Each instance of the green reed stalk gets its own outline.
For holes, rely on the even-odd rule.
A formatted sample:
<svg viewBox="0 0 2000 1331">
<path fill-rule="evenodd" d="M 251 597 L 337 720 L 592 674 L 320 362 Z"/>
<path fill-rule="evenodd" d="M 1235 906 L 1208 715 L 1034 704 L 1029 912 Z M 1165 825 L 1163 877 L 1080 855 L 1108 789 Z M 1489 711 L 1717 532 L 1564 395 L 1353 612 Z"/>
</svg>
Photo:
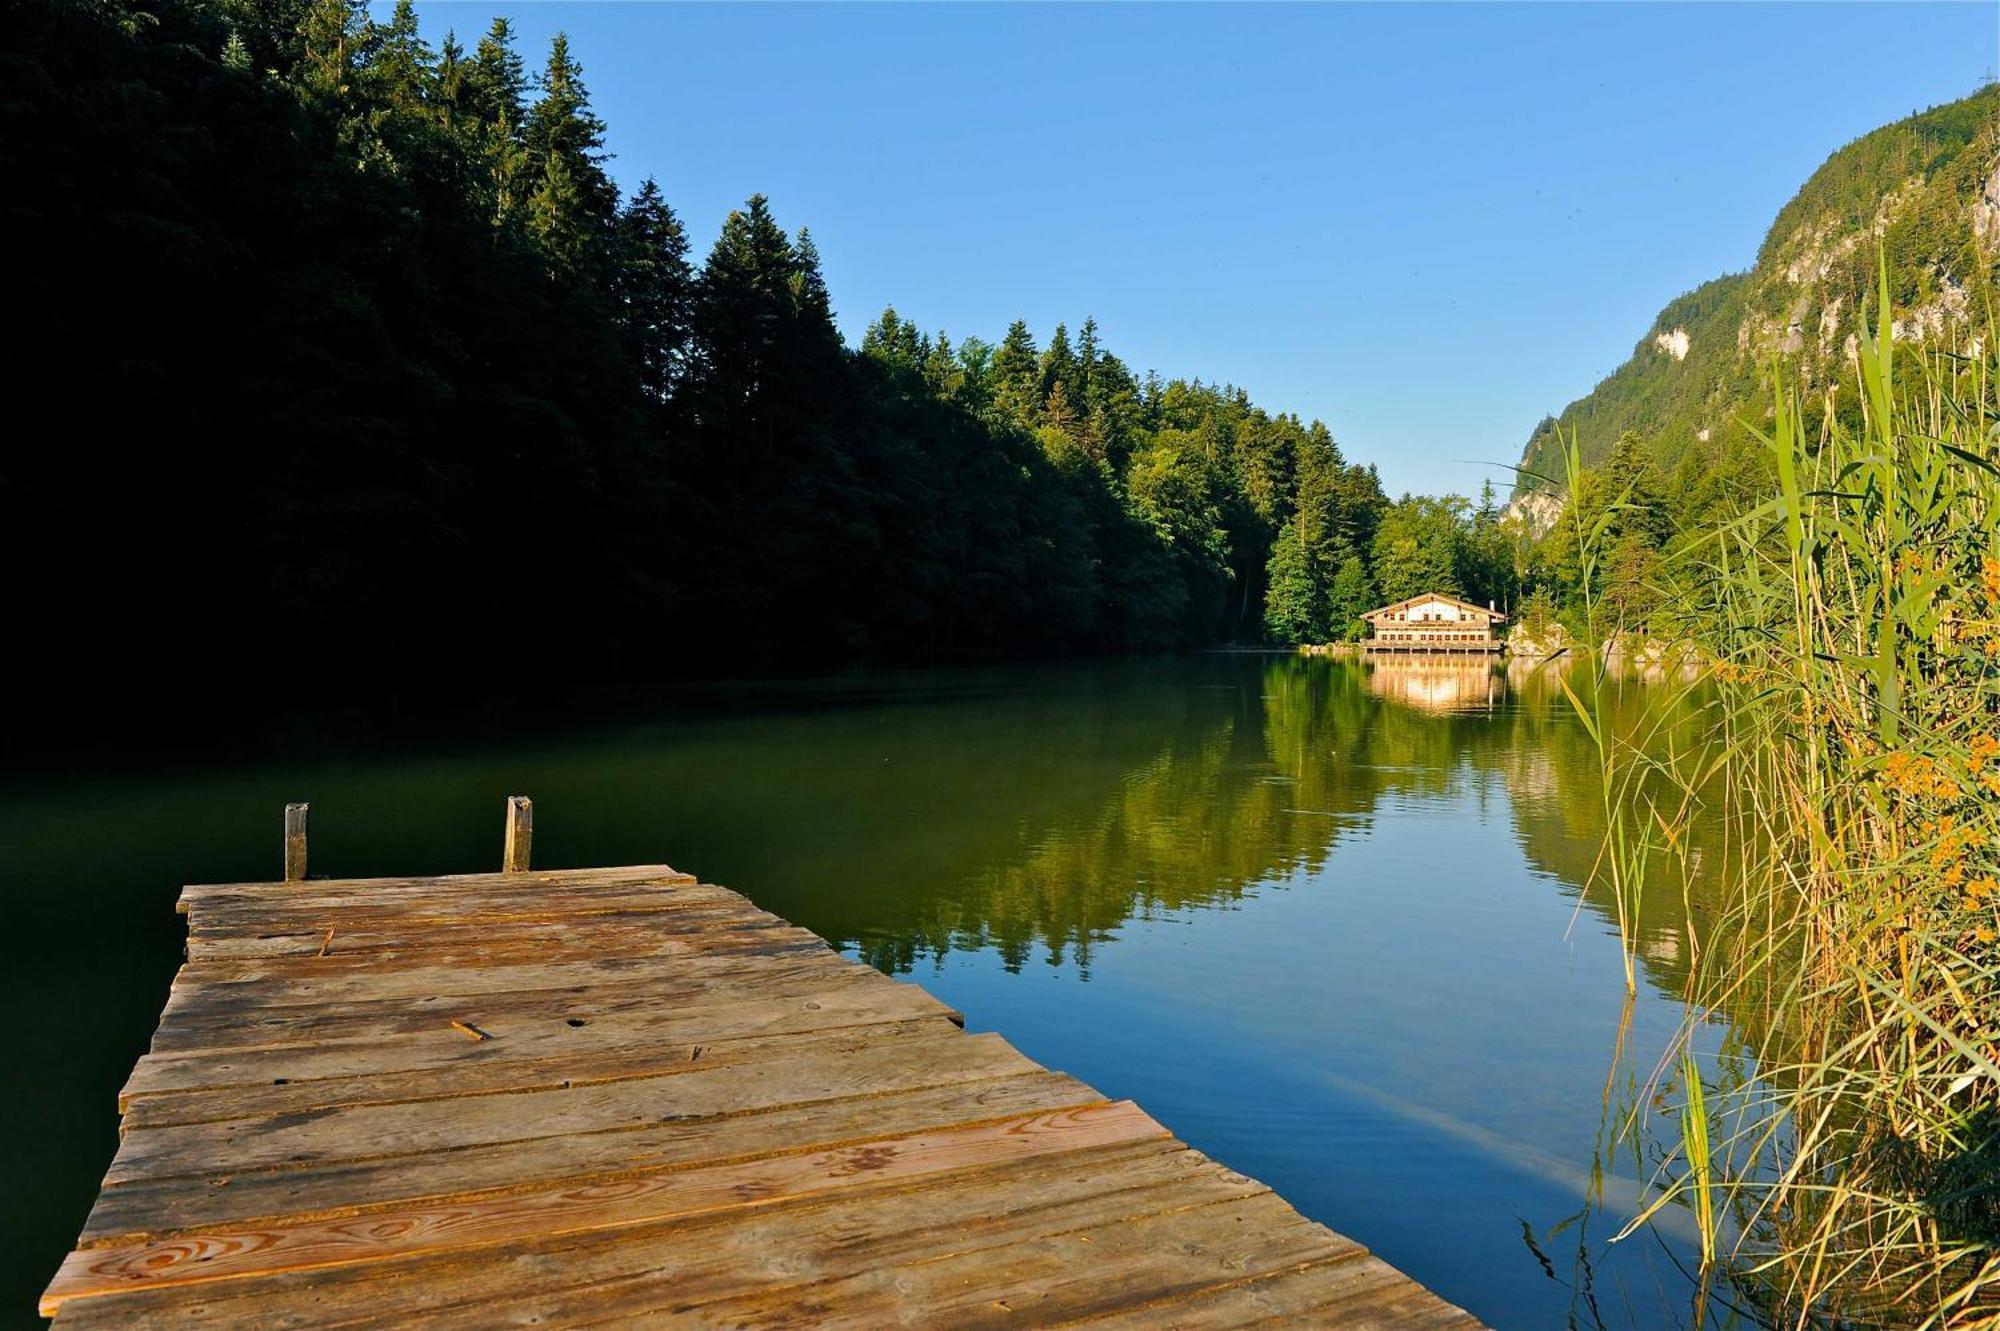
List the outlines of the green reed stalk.
<svg viewBox="0 0 2000 1331">
<path fill-rule="evenodd" d="M 1578 553 L 1583 617 L 1581 668 L 1583 689 L 1572 686 L 1568 670 L 1556 676 L 1566 697 L 1594 747 L 1598 759 L 1600 799 L 1605 831 L 1593 875 L 1600 874 L 1610 889 L 1621 946 L 1627 996 L 1636 995 L 1637 922 L 1644 885 L 1651 830 L 1643 823 L 1633 828 L 1631 789 L 1635 767 L 1612 727 L 1605 694 L 1610 661 L 1600 602 L 1596 592 L 1597 573 L 1607 528 L 1626 500 L 1624 495 L 1587 522 L 1578 503 L 1566 506 Z M 1561 436 L 1568 494 L 1577 495 L 1585 473 L 1577 437 L 1573 432 Z"/>
<path fill-rule="evenodd" d="M 1776 485 L 1770 502 L 1677 553 L 1684 635 L 1708 660 L 1717 698 L 1709 756 L 1655 768 L 1697 798 L 1712 767 L 1721 778 L 1707 810 L 1733 832 L 1726 909 L 1704 939 L 1690 1007 L 1726 1011 L 1756 1038 L 1757 1083 L 1711 1099 L 1684 1056 L 1681 1171 L 1667 1186 L 1703 1216 L 1703 1254 L 1713 1255 L 1716 1190 L 1738 1223 L 1729 1262 L 1737 1281 L 1783 1326 L 2000 1329 L 2000 710 L 2000 408 L 1994 327 L 1959 351 L 1896 346 L 1883 273 L 1874 334 L 1856 345 L 1851 386 L 1820 404 L 1823 423 L 1812 438 L 1798 400 L 1775 383 L 1767 444 Z M 1628 834 L 1608 824 L 1606 855 L 1627 855 Z"/>
<path fill-rule="evenodd" d="M 1700 1069 L 1691 1051 L 1684 1051 L 1681 1058 L 1681 1075 L 1686 1093 L 1682 1113 L 1682 1147 L 1694 1191 L 1694 1211 L 1700 1236 L 1702 1269 L 1706 1273 L 1713 1265 L 1716 1254 L 1716 1222 L 1712 1185 L 1714 1165 L 1710 1149 L 1708 1112 Z"/>
</svg>

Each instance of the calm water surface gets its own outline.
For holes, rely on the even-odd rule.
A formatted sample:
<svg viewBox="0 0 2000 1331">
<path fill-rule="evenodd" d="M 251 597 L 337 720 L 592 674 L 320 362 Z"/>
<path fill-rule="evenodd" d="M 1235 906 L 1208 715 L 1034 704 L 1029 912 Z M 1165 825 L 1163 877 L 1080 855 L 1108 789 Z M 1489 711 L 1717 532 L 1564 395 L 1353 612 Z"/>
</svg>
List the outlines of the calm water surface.
<svg viewBox="0 0 2000 1331">
<path fill-rule="evenodd" d="M 1692 1231 L 1681 1211 L 1625 1242 L 1608 1243 L 1635 1207 L 1658 1148 L 1612 1142 L 1612 1127 L 1635 1093 L 1630 1076 L 1606 1077 L 1622 1023 L 1632 1066 L 1647 1069 L 1682 1016 L 1681 893 L 1652 893 L 1642 920 L 1642 991 L 1628 1010 L 1609 907 L 1584 890 L 1600 826 L 1594 751 L 1549 679 L 1477 665 L 1395 665 L 1258 655 L 939 672 L 677 694 L 584 732 L 455 750 L 9 785 L 0 808 L 0 873 L 9 905 L 4 1030 L 12 1046 L 6 1104 L 8 1306 L 23 1318 L 78 1228 L 115 1143 L 114 1093 L 147 1040 L 180 954 L 179 883 L 270 877 L 277 864 L 280 805 L 313 802 L 313 871 L 338 876 L 483 870 L 497 863 L 502 796 L 527 791 L 537 801 L 536 862 L 552 866 L 666 861 L 737 889 L 881 968 L 914 980 L 1039 1061 L 1141 1103 L 1178 1133 L 1500 1328 L 1691 1326 Z M 1702 1047 L 1725 1049 L 1731 1031 L 1715 1022 Z"/>
</svg>

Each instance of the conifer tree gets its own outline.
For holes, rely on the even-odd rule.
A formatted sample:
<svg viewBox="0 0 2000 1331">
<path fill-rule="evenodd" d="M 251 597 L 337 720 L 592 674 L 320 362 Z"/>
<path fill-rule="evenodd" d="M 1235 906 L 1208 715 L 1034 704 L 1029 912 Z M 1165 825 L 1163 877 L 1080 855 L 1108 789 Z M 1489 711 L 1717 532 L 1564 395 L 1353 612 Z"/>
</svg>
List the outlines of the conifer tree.
<svg viewBox="0 0 2000 1331">
<path fill-rule="evenodd" d="M 1069 386 L 1072 397 L 1082 410 L 1092 410 L 1098 405 L 1096 371 L 1100 353 L 1099 331 L 1094 316 L 1087 316 L 1080 330 L 1077 349 L 1075 381 Z"/>
<path fill-rule="evenodd" d="M 571 56 L 566 34 L 555 35 L 540 84 L 541 95 L 529 112 L 521 136 L 533 182 L 528 199 L 528 227 L 558 272 L 593 278 L 600 273 L 616 208 L 616 190 L 602 167 L 604 123 L 592 112 L 579 63 Z"/>
<path fill-rule="evenodd" d="M 945 331 L 941 329 L 934 338 L 924 364 L 924 376 L 933 394 L 941 400 L 950 401 L 956 398 L 964 385 L 967 374 Z"/>
<path fill-rule="evenodd" d="M 466 52 L 456 37 L 455 31 L 448 30 L 440 44 L 436 66 L 435 84 L 440 118 L 447 126 L 454 126 L 463 113 L 465 96 Z"/>
<path fill-rule="evenodd" d="M 435 56 L 421 36 L 413 0 L 397 0 L 388 23 L 376 29 L 368 66 L 371 96 L 404 113 L 421 114 L 436 78 Z"/>
<path fill-rule="evenodd" d="M 1382 600 L 1361 556 L 1353 553 L 1340 564 L 1327 595 L 1325 629 L 1327 637 L 1334 641 L 1357 641 L 1365 636 L 1367 626 L 1361 615 L 1381 604 Z"/>
<path fill-rule="evenodd" d="M 1264 618 L 1265 634 L 1275 642 L 1290 645 L 1323 640 L 1325 623 L 1324 594 L 1307 542 L 1302 519 L 1295 515 L 1275 540 L 1266 572 L 1267 585 Z"/>
<path fill-rule="evenodd" d="M 695 325 L 707 369 L 707 388 L 716 405 L 747 406 L 768 386 L 767 378 L 776 356 L 792 338 L 797 321 L 798 263 L 792 243 L 772 217 L 766 197 L 754 194 L 744 209 L 731 211 L 706 261 L 696 289 Z"/>
<path fill-rule="evenodd" d="M 300 26 L 300 54 L 299 83 L 310 92 L 337 103 L 344 103 L 354 94 L 356 71 L 367 56 L 371 30 L 364 0 L 310 0 Z"/>
<path fill-rule="evenodd" d="M 862 344 L 863 353 L 904 372 L 917 372 L 923 369 L 932 350 L 914 323 L 901 318 L 891 305 L 864 333 Z"/>
<path fill-rule="evenodd" d="M 796 272 L 794 280 L 794 302 L 802 317 L 811 322 L 824 323 L 830 330 L 833 320 L 830 295 L 821 271 L 820 255 L 808 229 L 800 227 L 794 246 Z M 911 325 L 909 331 L 912 338 L 916 337 L 915 326 Z"/>
<path fill-rule="evenodd" d="M 1074 403 L 1083 401 L 1077 390 L 1076 378 L 1076 361 L 1065 324 L 1057 323 L 1047 348 L 1043 353 L 1038 368 L 1039 377 L 1038 400 L 1044 403 L 1059 384 Z"/>
<path fill-rule="evenodd" d="M 881 315 L 864 330 L 861 346 L 863 354 L 894 363 L 898 356 L 898 347 L 902 326 L 902 320 L 892 305 L 885 307 Z"/>
<path fill-rule="evenodd" d="M 523 120 L 527 83 L 524 64 L 515 46 L 511 20 L 498 16 L 477 45 L 465 79 L 467 109 L 475 117 L 510 137 L 518 135 Z"/>
<path fill-rule="evenodd" d="M 681 382 L 688 359 L 692 320 L 693 280 L 684 228 L 650 176 L 620 213 L 615 229 L 612 295 L 625 347 L 637 371 L 642 391 L 657 404 L 665 402 Z"/>
<path fill-rule="evenodd" d="M 1068 394 L 1060 378 L 1053 383 L 1042 413 L 1043 428 L 1056 431 L 1072 442 L 1077 442 L 1080 426 L 1078 419 L 1070 404 Z"/>
<path fill-rule="evenodd" d="M 989 369 L 989 379 L 991 398 L 995 410 L 1023 425 L 1032 426 L 1042 400 L 1040 389 L 1040 361 L 1033 337 L 1024 321 L 1017 319 L 1010 325 L 1002 342 L 993 355 Z"/>
<path fill-rule="evenodd" d="M 522 59 L 514 47 L 513 27 L 507 18 L 498 16 L 477 45 L 463 78 L 463 105 L 473 124 L 477 151 L 485 164 L 489 191 L 488 212 L 495 225 L 503 227 L 517 219 L 532 185 L 528 178 L 528 157 L 520 138 L 525 114 L 526 77 Z"/>
</svg>

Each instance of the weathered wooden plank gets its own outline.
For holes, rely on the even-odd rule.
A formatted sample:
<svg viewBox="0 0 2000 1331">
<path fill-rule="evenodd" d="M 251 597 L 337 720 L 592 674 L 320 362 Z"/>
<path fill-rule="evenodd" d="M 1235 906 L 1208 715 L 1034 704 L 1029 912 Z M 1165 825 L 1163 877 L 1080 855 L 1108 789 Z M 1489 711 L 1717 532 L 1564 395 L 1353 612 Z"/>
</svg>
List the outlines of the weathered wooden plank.
<svg viewBox="0 0 2000 1331">
<path fill-rule="evenodd" d="M 712 1008 L 738 1002 L 810 996 L 836 988 L 894 984 L 879 973 L 851 965 L 760 961 L 756 968 L 718 971 L 707 979 L 669 978 L 624 979 L 546 987 L 520 986 L 493 992 L 464 992 L 446 988 L 415 996 L 310 1004 L 262 1004 L 240 985 L 219 993 L 216 988 L 175 988 L 151 1046 L 156 1053 L 265 1048 L 376 1040 L 431 1030 L 443 1011 L 475 1008 L 489 1018 L 598 1016 L 672 1009 Z"/>
<path fill-rule="evenodd" d="M 680 1315 L 686 1324 L 743 1328 L 813 1326 L 824 1331 L 866 1331 L 908 1321 L 913 1312 L 927 1325 L 967 1328 L 1056 1324 L 1073 1318 L 1129 1308 L 1155 1309 L 1211 1287 L 1363 1250 L 1357 1244 L 1305 1219 L 1273 1194 L 1169 1208 L 1153 1214 L 1040 1235 L 1000 1246 L 956 1246 L 944 1235 L 933 1253 L 803 1286 L 750 1292 L 691 1309 L 672 1287 L 660 1288 L 655 1308 L 597 1317 L 584 1310 L 571 1326 L 616 1326 Z"/>
<path fill-rule="evenodd" d="M 351 966 L 391 967 L 409 964 L 467 966 L 591 960 L 615 952 L 628 957 L 667 957 L 709 955 L 775 955 L 826 950 L 826 944 L 808 931 L 787 925 L 683 934 L 640 923 L 620 930 L 599 930 L 587 936 L 557 927 L 482 940 L 475 931 L 446 939 L 412 938 L 408 943 L 355 948 L 338 935 L 329 948 L 300 938 L 279 952 L 249 941 L 234 949 L 206 949 L 190 958 L 195 962 L 233 959 L 221 953 L 234 952 L 240 961 L 273 956 L 304 962 L 344 962 Z"/>
<path fill-rule="evenodd" d="M 318 880 L 292 884 L 283 893 L 261 884 L 184 888 L 179 901 L 181 912 L 198 923 L 238 916 L 251 920 L 264 912 L 279 913 L 312 909 L 378 909 L 388 911 L 424 910 L 443 914 L 459 903 L 488 905 L 539 902 L 560 907 L 566 902 L 622 897 L 700 900 L 729 900 L 755 910 L 753 903 L 724 887 L 702 883 L 692 875 L 675 871 L 574 882 L 549 882 L 540 874 L 504 874 L 443 886 L 369 880 Z"/>
<path fill-rule="evenodd" d="M 596 887 L 604 884 L 690 881 L 692 876 L 665 864 L 537 870 L 527 875 L 496 873 L 355 878 L 329 878 L 313 880 L 306 889 L 317 894 L 343 892 L 370 897 L 393 893 L 449 895 L 456 892 L 516 888 L 535 884 L 547 889 Z M 301 889 L 282 880 L 256 880 L 232 883 L 205 883 L 184 885 L 180 900 L 183 909 L 209 896 L 229 896 L 260 893 L 278 897 Z"/>
<path fill-rule="evenodd" d="M 616 909 L 599 913 L 536 911 L 501 918 L 444 920 L 333 912 L 255 933 L 190 929 L 187 956 L 194 961 L 237 957 L 286 956 L 312 957 L 477 948 L 489 951 L 560 944 L 567 949 L 594 947 L 604 956 L 633 942 L 668 939 L 686 942 L 729 936 L 764 939 L 800 932 L 777 917 L 728 905 L 676 907 L 663 903 L 655 907 Z"/>
<path fill-rule="evenodd" d="M 262 899 L 224 904 L 205 904 L 189 915 L 189 933 L 202 938 L 302 929 L 331 922 L 359 928 L 364 923 L 408 925 L 413 923 L 464 924 L 542 917 L 570 918 L 619 912 L 675 915 L 702 909 L 735 911 L 743 917 L 768 921 L 777 918 L 748 906 L 728 890 L 694 883 L 684 886 L 621 885 L 586 891 L 483 892 L 459 897 L 420 896 L 397 900 L 346 900 L 303 897 L 296 901 Z"/>
<path fill-rule="evenodd" d="M 693 1299 L 720 1297 L 753 1286 L 799 1283 L 840 1275 L 933 1250 L 942 1232 L 958 1243 L 1004 1243 L 1028 1234 L 1078 1227 L 1049 1215 L 1080 1203 L 1095 1204 L 1097 1217 L 1138 1215 L 1162 1208 L 1148 1193 L 1169 1193 L 1168 1207 L 1269 1191 L 1262 1185 L 1221 1168 L 1169 1138 L 1149 1140 L 996 1164 L 946 1181 L 919 1178 L 852 1191 L 816 1192 L 754 1209 L 674 1218 L 616 1230 L 540 1237 L 503 1249 L 444 1251 L 359 1265 L 81 1299 L 66 1304 L 59 1327 L 124 1327 L 252 1324 L 280 1328 L 423 1324 L 426 1328 L 561 1324 L 565 1309 L 593 1300 L 643 1307 L 658 1300 L 646 1286 L 669 1280 Z"/>
<path fill-rule="evenodd" d="M 516 1194 L 477 1203 L 419 1208 L 281 1228 L 216 1231 L 141 1244 L 79 1250 L 66 1261 L 42 1299 L 43 1315 L 52 1315 L 69 1299 L 122 1289 L 165 1286 L 370 1261 L 428 1251 L 503 1244 L 550 1234 L 612 1228 L 705 1211 L 757 1205 L 774 1198 L 859 1185 L 859 1179 L 890 1181 L 978 1167 L 991 1162 L 1169 1135 L 1129 1101 L 1045 1113 L 992 1125 L 925 1133 L 812 1154 Z"/>
<path fill-rule="evenodd" d="M 657 983 L 665 990 L 754 977 L 813 965 L 829 972 L 858 969 L 815 938 L 815 946 L 794 949 L 781 956 L 700 953 L 603 957 L 563 961 L 490 959 L 455 965 L 411 962 L 389 967 L 372 958 L 268 958 L 183 965 L 174 982 L 168 1008 L 187 1008 L 210 1002 L 223 1011 L 294 1005 L 318 1006 L 440 995 L 465 996 L 628 982 Z"/>
<path fill-rule="evenodd" d="M 389 1159 L 346 1160 L 302 1168 L 239 1169 L 193 1177 L 143 1178 L 103 1190 L 83 1232 L 84 1247 L 163 1237 L 206 1226 L 260 1224 L 336 1217 L 399 1204 L 464 1199 L 557 1182 L 599 1181 L 677 1167 L 827 1149 L 881 1137 L 996 1120 L 1102 1101 L 1094 1089 L 1061 1074 L 1037 1071 L 1012 1076 L 909 1090 L 853 1100 L 767 1107 L 740 1114 L 630 1126 Z"/>
<path fill-rule="evenodd" d="M 571 1054 L 580 1057 L 627 1052 L 664 1043 L 679 1044 L 704 1037 L 714 1040 L 871 1024 L 957 1014 L 913 985 L 831 984 L 800 995 L 677 1008 L 599 1012 L 573 1000 L 511 1011 L 477 1002 L 454 1003 L 432 1014 L 425 1024 L 387 1037 L 326 1039 L 271 1048 L 247 1048 L 147 1054 L 138 1062 L 123 1092 L 127 1098 L 170 1092 L 360 1076 Z"/>
<path fill-rule="evenodd" d="M 668 1076 L 554 1090 L 463 1097 L 441 1114 L 435 1102 L 391 1104 L 128 1131 L 105 1177 L 108 1187 L 136 1178 L 205 1173 L 221 1160 L 238 1169 L 400 1156 L 504 1142 L 889 1092 L 1029 1072 L 1039 1067 L 993 1034 L 965 1036 L 950 1027 L 951 1034 L 823 1056 L 721 1066 Z"/>
<path fill-rule="evenodd" d="M 1166 1323 L 1181 1331 L 1219 1331 L 1229 1328 L 1335 1325 L 1351 1331 L 1413 1331 L 1417 1328 L 1453 1329 L 1478 1327 L 1470 1316 L 1426 1291 L 1378 1258 L 1359 1250 L 1221 1285 L 1189 1295 L 1176 1295 L 1165 1303 L 1133 1306 L 1062 1322 L 1066 1326 L 1102 1331 L 1149 1331 Z"/>
<path fill-rule="evenodd" d="M 856 1203 L 840 1200 L 809 1215 L 783 1209 L 735 1218 L 728 1228 L 713 1231 L 705 1251 L 684 1255 L 649 1235 L 635 1236 L 611 1254 L 633 1275 L 600 1274 L 588 1283 L 571 1278 L 577 1259 L 570 1251 L 545 1264 L 541 1286 L 524 1283 L 489 1289 L 486 1297 L 425 1315 L 425 1325 L 435 1331 L 478 1331 L 495 1326 L 672 1325 L 821 1325 L 825 1292 L 859 1275 L 953 1258 L 977 1270 L 984 1254 L 1004 1259 L 1013 1244 L 1053 1235 L 1086 1234 L 1178 1212 L 1268 1195 L 1267 1189 L 1176 1145 L 1142 1156 L 1076 1155 L 1082 1167 L 1044 1178 L 1010 1177 L 1004 1185 L 989 1184 L 998 1170 L 896 1193 L 865 1219 Z M 889 1317 L 863 1321 L 861 1325 L 918 1324 L 955 1327 L 965 1322 L 959 1306 L 929 1307 L 913 1296 L 899 1302 Z M 743 1318 L 745 1302 L 765 1305 L 762 1318 Z M 1004 1285 L 989 1302 L 1005 1302 L 1014 1287 Z M 650 1250 L 651 1265 L 638 1268 L 634 1258 Z M 1037 1325 L 1037 1321 L 1014 1316 L 1011 1325 Z"/>
<path fill-rule="evenodd" d="M 955 1019 L 933 1018 L 725 1041 L 703 1040 L 653 1046 L 614 1056 L 558 1057 L 421 1070 L 413 1072 L 141 1097 L 129 1102 L 121 1131 L 227 1120 L 322 1113 L 338 1107 L 437 1102 L 468 1096 L 559 1090 L 692 1073 L 705 1073 L 726 1066 L 820 1055 L 831 1057 L 947 1039 L 961 1032 Z"/>
</svg>

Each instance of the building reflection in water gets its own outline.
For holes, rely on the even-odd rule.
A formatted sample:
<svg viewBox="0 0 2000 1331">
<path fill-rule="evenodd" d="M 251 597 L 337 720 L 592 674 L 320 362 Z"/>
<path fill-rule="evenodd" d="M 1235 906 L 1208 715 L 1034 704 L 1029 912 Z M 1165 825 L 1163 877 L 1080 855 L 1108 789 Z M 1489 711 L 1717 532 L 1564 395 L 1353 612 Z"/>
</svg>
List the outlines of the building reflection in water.
<svg viewBox="0 0 2000 1331">
<path fill-rule="evenodd" d="M 1420 712 L 1435 714 L 1472 711 L 1491 711 L 1505 696 L 1507 684 L 1506 670 L 1488 657 L 1442 656 L 1370 657 L 1366 664 L 1368 689 L 1375 696 L 1402 704 Z"/>
</svg>

